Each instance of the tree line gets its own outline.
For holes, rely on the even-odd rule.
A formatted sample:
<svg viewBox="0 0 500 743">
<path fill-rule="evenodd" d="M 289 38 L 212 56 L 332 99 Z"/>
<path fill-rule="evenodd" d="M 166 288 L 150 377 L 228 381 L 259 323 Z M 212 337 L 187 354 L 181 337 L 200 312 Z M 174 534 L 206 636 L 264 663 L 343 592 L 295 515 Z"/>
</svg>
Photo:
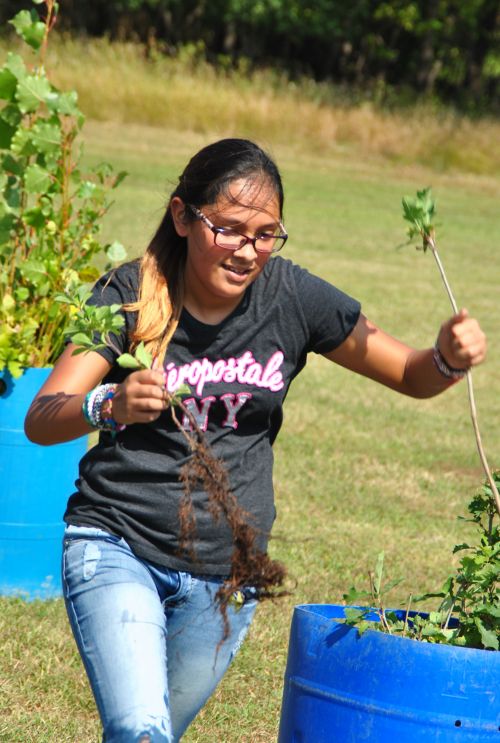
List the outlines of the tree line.
<svg viewBox="0 0 500 743">
<path fill-rule="evenodd" d="M 354 89 L 406 91 L 411 96 L 426 94 L 473 111 L 499 111 L 500 85 L 500 5 L 498 0 L 255 0 L 97 0 L 60 0 L 59 28 L 93 36 L 107 36 L 114 40 L 137 40 L 173 54 L 183 45 L 195 43 L 210 62 L 232 66 L 243 58 L 250 68 L 270 66 L 283 70 L 291 79 L 306 75 L 320 81 L 329 81 Z M 29 0 L 2 0 L 0 15 L 2 26 L 19 9 L 33 7 Z"/>
</svg>

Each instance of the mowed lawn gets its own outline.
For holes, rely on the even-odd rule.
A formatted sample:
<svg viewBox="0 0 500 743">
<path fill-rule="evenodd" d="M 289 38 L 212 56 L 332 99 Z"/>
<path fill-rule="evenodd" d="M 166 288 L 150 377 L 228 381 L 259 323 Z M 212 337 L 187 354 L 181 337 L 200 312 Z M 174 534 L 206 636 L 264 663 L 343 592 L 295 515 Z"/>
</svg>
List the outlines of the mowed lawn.
<svg viewBox="0 0 500 743">
<path fill-rule="evenodd" d="M 482 479 L 469 417 L 465 383 L 458 385 L 441 398 L 424 402 L 406 399 L 314 356 L 293 385 L 286 404 L 284 426 L 275 448 L 277 517 L 271 551 L 289 566 L 291 596 L 261 605 L 247 641 L 216 694 L 184 737 L 186 743 L 267 743 L 276 740 L 290 621 L 295 603 L 337 603 L 353 583 L 362 587 L 379 551 L 385 550 L 387 577 L 405 579 L 390 595 L 388 603 L 397 607 L 409 594 L 437 589 L 450 572 L 454 559 L 451 549 L 469 533 L 469 526 L 457 520 Z M 274 146 L 261 140 L 281 165 L 286 190 L 285 223 L 291 237 L 283 253 L 361 300 L 365 314 L 387 331 L 415 346 L 430 346 L 450 309 L 431 255 L 402 245 L 406 229 L 401 216 L 401 197 L 432 184 L 438 207 L 438 244 L 459 304 L 478 317 L 489 338 L 489 359 L 474 375 L 479 420 L 491 467 L 500 467 L 500 329 L 499 325 L 500 261 L 499 181 L 489 176 L 445 174 L 343 150 L 309 154 L 306 147 Z M 101 730 L 83 670 L 74 648 L 61 601 L 27 603 L 16 599 L 0 599 L 0 741 L 15 743 L 98 743 Z M 88 122 L 84 128 L 87 163 L 105 160 L 130 173 L 105 221 L 105 239 L 123 241 L 132 257 L 143 252 L 186 160 L 213 137 L 130 124 Z"/>
</svg>

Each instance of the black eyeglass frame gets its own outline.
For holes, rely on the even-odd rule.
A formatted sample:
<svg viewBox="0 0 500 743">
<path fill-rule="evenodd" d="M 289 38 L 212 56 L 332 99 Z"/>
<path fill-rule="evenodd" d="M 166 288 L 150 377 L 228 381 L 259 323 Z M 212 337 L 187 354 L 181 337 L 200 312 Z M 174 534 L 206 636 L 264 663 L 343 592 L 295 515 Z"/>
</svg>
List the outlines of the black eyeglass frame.
<svg viewBox="0 0 500 743">
<path fill-rule="evenodd" d="M 254 237 L 250 237 L 231 228 L 216 227 L 200 209 L 190 204 L 185 205 L 191 210 L 195 217 L 204 223 L 212 232 L 214 236 L 214 244 L 221 248 L 234 252 L 244 247 L 247 243 L 251 243 L 256 252 L 266 254 L 278 253 L 283 247 L 288 239 L 288 235 L 281 221 L 278 222 L 278 226 L 282 230 L 282 234 L 278 235 L 265 235 L 269 238 L 271 237 L 276 241 L 280 241 L 277 246 L 275 245 L 269 250 L 257 247 L 257 241 L 263 238 L 263 235 L 257 235 Z M 217 236 L 229 232 L 240 235 L 243 241 L 238 247 L 229 247 L 226 245 L 222 245 L 217 242 Z"/>
</svg>

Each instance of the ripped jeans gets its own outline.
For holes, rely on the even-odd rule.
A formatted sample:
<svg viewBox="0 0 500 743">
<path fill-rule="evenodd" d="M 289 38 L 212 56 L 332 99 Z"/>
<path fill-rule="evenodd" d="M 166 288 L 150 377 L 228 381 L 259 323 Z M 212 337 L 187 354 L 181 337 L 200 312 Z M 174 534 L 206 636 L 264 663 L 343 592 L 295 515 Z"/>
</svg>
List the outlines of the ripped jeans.
<svg viewBox="0 0 500 743">
<path fill-rule="evenodd" d="M 243 604 L 228 604 L 229 636 L 221 643 L 224 632 L 223 619 L 215 597 L 222 579 L 170 570 L 137 558 L 123 539 L 96 528 L 68 526 L 64 534 L 63 583 L 66 606 L 74 636 L 86 670 L 103 725 L 103 743 L 176 743 L 215 689 L 242 642 L 258 604 L 250 589 Z"/>
</svg>

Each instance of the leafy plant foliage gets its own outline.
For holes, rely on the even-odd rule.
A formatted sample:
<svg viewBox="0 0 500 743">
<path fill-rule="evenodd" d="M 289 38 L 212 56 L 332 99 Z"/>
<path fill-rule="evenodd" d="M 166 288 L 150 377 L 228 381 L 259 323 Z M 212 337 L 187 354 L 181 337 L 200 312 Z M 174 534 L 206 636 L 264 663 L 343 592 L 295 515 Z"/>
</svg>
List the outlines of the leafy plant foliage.
<svg viewBox="0 0 500 743">
<path fill-rule="evenodd" d="M 490 486 L 486 482 L 479 493 L 471 500 L 468 509 L 470 515 L 466 520 L 474 524 L 478 542 L 471 544 L 465 543 L 455 546 L 453 553 L 463 552 L 457 571 L 448 577 L 439 591 L 409 598 L 405 611 L 388 610 L 385 606 L 385 596 L 400 580 L 383 583 L 384 554 L 380 552 L 374 572 L 369 574 L 370 591 L 361 591 L 353 587 L 343 597 L 346 604 L 358 604 L 368 601 L 373 608 L 357 608 L 351 605 L 345 609 L 346 623 L 357 627 L 360 634 L 370 628 L 423 641 L 496 650 L 500 650 L 500 532 Z M 418 613 L 411 610 L 412 602 L 426 601 L 436 597 L 441 600 L 435 610 L 428 613 Z M 500 472 L 495 472 L 493 477 L 500 485 Z M 375 614 L 376 622 L 368 618 Z"/>
<path fill-rule="evenodd" d="M 53 301 L 58 292 L 72 292 L 83 283 L 95 280 L 100 273 L 94 264 L 95 256 L 104 253 L 109 263 L 125 258 L 125 250 L 120 244 L 102 245 L 99 240 L 100 222 L 110 205 L 109 194 L 125 178 L 125 173 L 114 174 L 111 166 L 102 163 L 88 176 L 80 169 L 82 150 L 76 142 L 84 122 L 75 92 L 61 92 L 52 85 L 46 73 L 44 62 L 49 34 L 56 20 L 59 5 L 52 0 L 38 0 L 35 4 L 44 6 L 45 17 L 43 21 L 34 9 L 20 11 L 11 22 L 28 47 L 25 57 L 10 52 L 0 72 L 0 372 L 5 368 L 14 376 L 20 376 L 24 367 L 51 365 L 61 352 L 71 312 Z"/>
<path fill-rule="evenodd" d="M 435 205 L 430 186 L 420 191 L 418 190 L 415 198 L 405 197 L 402 199 L 403 213 L 403 218 L 411 224 L 408 230 L 409 243 L 414 237 L 419 236 L 422 238 L 422 250 L 426 251 L 429 243 L 429 239 L 433 237 L 435 230 L 433 222 L 435 214 Z"/>
</svg>

